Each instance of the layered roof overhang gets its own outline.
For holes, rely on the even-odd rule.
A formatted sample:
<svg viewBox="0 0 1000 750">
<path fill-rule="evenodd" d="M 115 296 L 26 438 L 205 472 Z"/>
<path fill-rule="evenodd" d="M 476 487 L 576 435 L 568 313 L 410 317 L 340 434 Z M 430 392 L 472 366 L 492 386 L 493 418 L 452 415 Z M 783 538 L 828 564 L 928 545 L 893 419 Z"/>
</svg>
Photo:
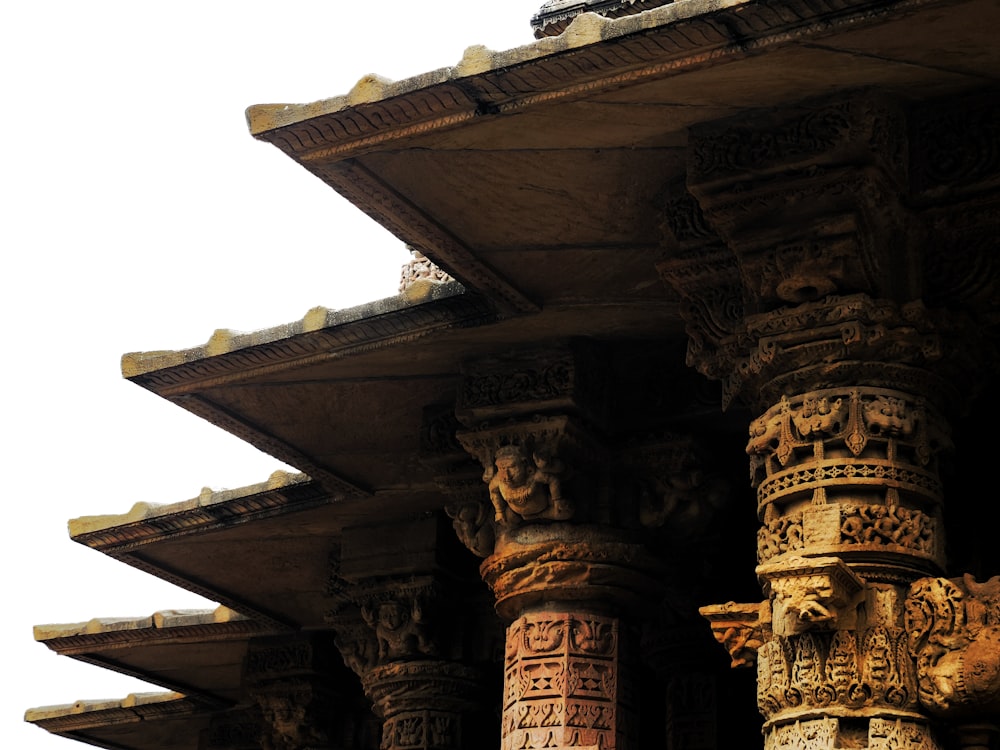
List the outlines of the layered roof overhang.
<svg viewBox="0 0 1000 750">
<path fill-rule="evenodd" d="M 587 13 L 576 18 L 564 34 L 503 53 L 473 46 L 458 64 L 396 83 L 367 77 L 346 95 L 305 105 L 256 105 L 247 110 L 252 135 L 273 144 L 458 279 L 452 284 L 411 290 L 409 294 L 346 311 L 313 310 L 300 322 L 248 335 L 218 332 L 205 346 L 182 352 L 126 355 L 122 363 L 125 376 L 305 472 L 336 499 L 381 497 L 413 510 L 439 507 L 438 492 L 417 453 L 423 408 L 454 401 L 463 362 L 480 355 L 580 336 L 660 353 L 665 392 L 682 376 L 686 340 L 681 299 L 657 274 L 668 253 L 663 238 L 664 204 L 686 175 L 690 127 L 753 110 L 811 101 L 840 91 L 877 88 L 882 95 L 915 101 L 977 89 L 1000 81 L 1000 51 L 988 31 L 1000 23 L 1000 8 L 989 0 L 748 0 L 720 2 L 685 0 L 615 20 Z"/>
<path fill-rule="evenodd" d="M 787 106 L 844 91 L 873 88 L 904 101 L 942 97 L 1000 83 L 1000 48 L 992 37 L 1000 22 L 1000 6 L 992 0 L 684 0 L 615 21 L 588 14 L 576 18 L 564 34 L 503 53 L 472 47 L 457 65 L 395 83 L 369 76 L 344 96 L 304 105 L 257 105 L 247 111 L 251 134 L 273 144 L 458 280 L 447 284 L 419 283 L 399 296 L 348 310 L 311 310 L 301 321 L 249 334 L 218 331 L 204 346 L 184 351 L 127 354 L 121 363 L 125 377 L 242 438 L 304 473 L 278 476 L 265 484 L 157 508 L 141 504 L 123 516 L 79 519 L 71 525 L 72 539 L 234 608 L 265 631 L 323 628 L 331 547 L 365 524 L 421 521 L 442 507 L 442 493 L 420 451 L 428 406 L 454 404 L 468 359 L 580 337 L 601 341 L 618 367 L 617 374 L 626 400 L 634 390 L 644 398 L 620 412 L 641 414 L 658 427 L 697 417 L 699 426 L 735 438 L 737 460 L 747 421 L 719 415 L 718 400 L 689 397 L 705 384 L 684 365 L 685 333 L 680 299 L 659 277 L 656 265 L 667 258 L 660 225 L 672 185 L 685 182 L 690 127 L 763 108 Z M 137 651 L 85 642 L 78 657 L 151 678 L 161 633 L 139 627 Z M 80 706 L 36 710 L 37 723 L 64 721 L 67 737 L 85 724 L 128 733 L 134 705 Z M 142 737 L 125 735 L 93 742 L 145 749 Z M 202 709 L 176 696 L 162 703 L 194 716 Z M 87 636 L 69 633 L 52 637 L 52 646 Z M 407 555 L 434 557 L 436 550 L 399 548 Z"/>
</svg>

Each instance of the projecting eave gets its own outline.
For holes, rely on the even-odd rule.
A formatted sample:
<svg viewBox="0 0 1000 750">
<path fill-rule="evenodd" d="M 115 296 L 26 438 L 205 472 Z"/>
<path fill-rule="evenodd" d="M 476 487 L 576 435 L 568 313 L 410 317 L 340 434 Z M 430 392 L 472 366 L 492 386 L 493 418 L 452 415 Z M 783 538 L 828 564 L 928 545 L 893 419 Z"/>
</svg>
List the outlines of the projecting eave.
<svg viewBox="0 0 1000 750">
<path fill-rule="evenodd" d="M 178 692 L 159 693 L 135 693 L 118 700 L 84 700 L 69 704 L 28 709 L 24 716 L 25 721 L 56 735 L 98 747 L 119 750 L 187 750 L 198 745 L 199 735 L 208 728 L 212 714 L 203 706 Z"/>
<path fill-rule="evenodd" d="M 343 309 L 313 307 L 299 320 L 249 332 L 218 328 L 203 345 L 180 350 L 161 350 L 125 353 L 121 360 L 121 370 L 124 377 L 151 387 L 158 383 L 156 373 L 173 373 L 173 377 L 160 375 L 169 382 L 197 378 L 197 373 L 204 373 L 205 378 L 218 377 L 240 365 L 249 366 L 255 361 L 261 365 L 301 359 L 324 351 L 323 344 L 361 345 L 375 343 L 391 331 L 405 332 L 412 317 L 408 312 L 428 302 L 460 296 L 465 291 L 461 284 L 418 281 L 401 294 Z M 374 329 L 363 324 L 381 321 L 381 329 Z M 246 360 L 234 361 L 241 353 L 246 356 Z M 343 332 L 338 340 L 335 331 Z"/>
<path fill-rule="evenodd" d="M 241 671 L 249 639 L 278 632 L 223 606 L 212 609 L 194 610 L 164 610 L 145 617 L 96 618 L 84 623 L 39 625 L 34 628 L 35 639 L 56 653 L 127 675 L 169 689 L 183 693 L 205 705 L 220 706 L 235 703 L 241 696 Z"/>
<path fill-rule="evenodd" d="M 126 543 L 146 541 L 155 536 L 195 531 L 200 526 L 234 522 L 262 513 L 279 511 L 288 506 L 302 507 L 324 501 L 323 497 L 304 474 L 276 471 L 264 482 L 233 489 L 220 489 L 204 488 L 198 496 L 176 503 L 164 504 L 137 502 L 127 513 L 85 516 L 69 520 L 68 525 L 71 538 L 88 546 L 99 547 L 112 542 Z"/>
<path fill-rule="evenodd" d="M 204 490 L 199 496 L 179 503 L 156 505 L 140 502 L 125 514 L 80 517 L 69 522 L 70 537 L 77 542 L 231 609 L 269 629 L 279 631 L 307 620 L 314 625 L 322 624 L 321 609 L 311 597 L 319 601 L 326 581 L 325 561 L 343 515 L 331 507 L 332 498 L 320 485 L 303 475 L 276 471 L 267 482 L 230 490 Z M 106 633 L 102 636 L 114 640 L 150 637 L 157 620 L 140 619 L 135 622 L 121 621 L 121 630 L 146 630 L 140 634 Z M 87 624 L 42 630 L 56 638 L 86 637 Z M 302 591 L 301 598 L 277 595 L 282 591 Z"/>
<path fill-rule="evenodd" d="M 749 0 L 680 0 L 669 5 L 626 18 L 610 19 L 591 12 L 578 15 L 563 34 L 538 40 L 510 50 L 498 51 L 479 45 L 469 46 L 456 64 L 395 81 L 374 73 L 363 76 L 348 93 L 309 103 L 258 104 L 247 108 L 246 115 L 249 131 L 255 136 L 316 118 L 358 109 L 366 105 L 383 103 L 427 90 L 538 61 L 549 56 L 573 51 L 594 43 L 624 36 L 715 10 L 743 5 Z M 400 102 L 401 107 L 386 114 L 395 115 L 395 121 L 382 121 L 387 129 L 394 124 L 401 125 L 424 119 L 430 112 L 430 108 L 411 108 Z M 464 116 L 476 116 L 475 108 Z M 461 100 L 457 98 L 452 103 L 457 106 Z M 441 127 L 450 123 L 435 123 Z M 345 136 L 351 129 L 345 126 Z"/>
<path fill-rule="evenodd" d="M 473 46 L 456 65 L 395 82 L 368 75 L 348 94 L 307 104 L 263 104 L 247 109 L 251 135 L 275 146 L 469 288 L 483 294 L 508 313 L 530 313 L 566 304 L 593 304 L 592 315 L 600 319 L 602 303 L 631 299 L 640 305 L 670 300 L 654 269 L 666 252 L 662 230 L 665 206 L 682 191 L 689 162 L 688 135 L 692 129 L 757 110 L 797 106 L 864 88 L 904 102 L 944 97 L 995 84 L 1000 73 L 1000 55 L 992 32 L 1000 23 L 1000 10 L 992 0 L 681 0 L 617 20 L 586 13 L 575 18 L 563 34 L 500 53 Z"/>
</svg>

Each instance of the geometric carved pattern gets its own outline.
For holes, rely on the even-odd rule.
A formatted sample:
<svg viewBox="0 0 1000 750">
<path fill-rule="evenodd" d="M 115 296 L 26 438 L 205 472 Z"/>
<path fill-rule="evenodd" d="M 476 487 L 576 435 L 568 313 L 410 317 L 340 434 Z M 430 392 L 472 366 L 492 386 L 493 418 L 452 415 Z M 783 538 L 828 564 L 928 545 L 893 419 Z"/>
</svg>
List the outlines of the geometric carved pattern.
<svg viewBox="0 0 1000 750">
<path fill-rule="evenodd" d="M 628 739 L 634 736 L 634 713 L 629 703 L 629 678 L 621 663 L 621 635 L 618 619 L 586 614 L 534 612 L 517 619 L 508 629 L 506 650 L 502 726 L 502 750 L 526 750 L 580 746 L 613 749 L 627 746 Z"/>
</svg>

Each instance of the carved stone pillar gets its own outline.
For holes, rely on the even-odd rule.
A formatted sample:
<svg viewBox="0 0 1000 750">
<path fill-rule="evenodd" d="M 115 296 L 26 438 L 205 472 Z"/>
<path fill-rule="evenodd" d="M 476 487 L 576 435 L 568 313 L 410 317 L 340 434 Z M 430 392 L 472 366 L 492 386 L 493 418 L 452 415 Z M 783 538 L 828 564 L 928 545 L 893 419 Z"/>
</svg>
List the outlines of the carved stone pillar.
<svg viewBox="0 0 1000 750">
<path fill-rule="evenodd" d="M 440 571 L 355 578 L 354 570 L 369 570 L 372 549 L 377 555 L 392 548 L 395 532 L 387 527 L 345 531 L 345 537 L 357 536 L 355 543 L 366 548 L 354 561 L 337 559 L 332 573 L 330 591 L 335 604 L 326 618 L 337 634 L 336 641 L 346 664 L 360 677 L 362 686 L 382 722 L 381 750 L 456 750 L 468 745 L 462 719 L 482 712 L 482 673 L 465 662 L 465 628 L 474 612 L 459 583 Z M 413 548 L 427 545 L 429 560 L 437 557 L 432 546 L 437 533 L 436 522 L 412 522 L 404 529 Z"/>
<path fill-rule="evenodd" d="M 469 492 L 464 497 L 472 527 L 464 526 L 460 514 L 452 512 L 460 538 L 484 559 L 479 570 L 495 599 L 496 611 L 507 625 L 501 737 L 502 750 L 583 747 L 624 750 L 641 746 L 636 673 L 641 623 L 653 615 L 663 594 L 666 563 L 649 548 L 659 529 L 677 518 L 698 516 L 691 482 L 696 473 L 638 471 L 643 447 L 622 447 L 608 439 L 609 408 L 605 399 L 611 391 L 604 360 L 592 342 L 572 341 L 468 363 L 455 412 L 461 425 L 456 440 L 478 461 L 482 475 L 479 495 Z M 663 462 L 667 444 L 644 445 Z"/>
<path fill-rule="evenodd" d="M 758 415 L 751 421 L 747 448 L 759 519 L 757 574 L 767 598 L 762 605 L 723 605 L 702 610 L 737 665 L 757 664 L 757 701 L 768 748 L 940 748 L 942 741 L 918 679 L 905 618 L 911 582 L 944 569 L 941 458 L 951 447 L 947 419 L 981 383 L 974 358 L 985 351 L 973 322 L 953 309 L 930 309 L 920 300 L 924 257 L 922 221 L 910 209 L 905 112 L 890 102 L 858 96 L 702 127 L 692 133 L 686 194 L 675 186 L 668 225 L 674 258 L 660 266 L 662 275 L 688 302 L 689 363 L 724 384 L 724 404 L 741 402 Z"/>
<path fill-rule="evenodd" d="M 261 732 L 258 746 L 265 750 L 333 750 L 353 746 L 353 737 L 348 736 L 352 725 L 352 700 L 344 693 L 343 680 L 346 672 L 328 635 L 259 638 L 250 643 L 243 670 L 244 680 L 259 710 Z M 213 737 L 225 736 L 224 727 L 218 726 Z"/>
</svg>

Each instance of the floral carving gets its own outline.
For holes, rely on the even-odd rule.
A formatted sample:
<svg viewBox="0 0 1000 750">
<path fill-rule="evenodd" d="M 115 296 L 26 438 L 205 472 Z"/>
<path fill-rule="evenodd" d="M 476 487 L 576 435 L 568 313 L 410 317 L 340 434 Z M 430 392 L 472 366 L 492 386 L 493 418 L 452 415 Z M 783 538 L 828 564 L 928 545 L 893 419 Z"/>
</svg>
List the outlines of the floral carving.
<svg viewBox="0 0 1000 750">
<path fill-rule="evenodd" d="M 900 629 L 876 626 L 861 631 L 843 630 L 828 632 L 816 631 L 794 636 L 774 636 L 758 649 L 757 669 L 758 681 L 758 707 L 765 718 L 789 720 L 825 707 L 834 706 L 854 710 L 879 707 L 912 711 L 916 707 L 917 689 L 910 665 L 911 659 L 906 649 L 907 634 Z"/>
</svg>

